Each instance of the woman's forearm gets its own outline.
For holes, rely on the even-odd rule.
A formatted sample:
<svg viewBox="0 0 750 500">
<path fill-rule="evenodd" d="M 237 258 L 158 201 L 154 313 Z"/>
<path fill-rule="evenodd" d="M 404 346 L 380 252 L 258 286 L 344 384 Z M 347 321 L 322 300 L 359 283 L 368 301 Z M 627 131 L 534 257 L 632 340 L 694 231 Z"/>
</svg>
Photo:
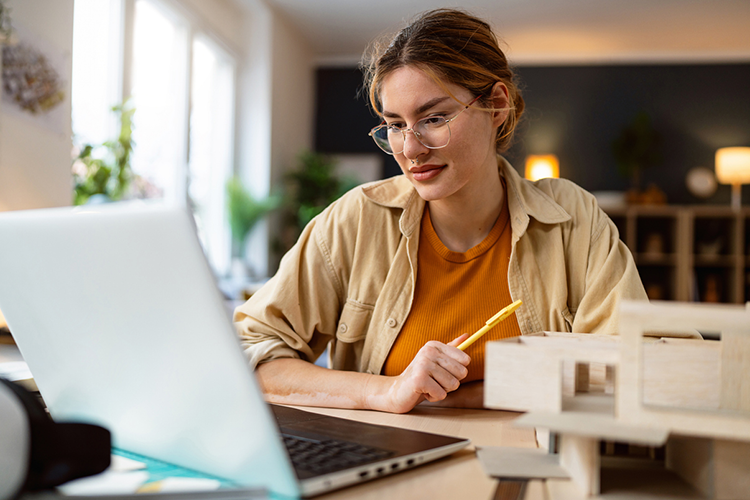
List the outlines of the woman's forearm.
<svg viewBox="0 0 750 500">
<path fill-rule="evenodd" d="M 431 340 L 423 346 L 403 373 L 396 377 L 327 369 L 299 359 L 288 358 L 272 360 L 257 367 L 256 374 L 267 400 L 272 403 L 359 409 L 371 409 L 396 413 L 406 413 L 425 400 L 433 402 L 444 400 L 449 393 L 459 388 L 460 382 L 469 373 L 466 368 L 471 358 L 455 346 L 467 338 L 469 334 L 464 334 L 447 344 Z"/>
<path fill-rule="evenodd" d="M 260 365 L 256 370 L 256 374 L 266 398 L 271 403 L 358 409 L 374 409 L 384 411 L 390 411 L 382 406 L 382 394 L 387 391 L 387 377 L 355 372 L 333 370 L 317 366 L 312 363 L 298 359 L 286 358 L 271 361 Z"/>
</svg>

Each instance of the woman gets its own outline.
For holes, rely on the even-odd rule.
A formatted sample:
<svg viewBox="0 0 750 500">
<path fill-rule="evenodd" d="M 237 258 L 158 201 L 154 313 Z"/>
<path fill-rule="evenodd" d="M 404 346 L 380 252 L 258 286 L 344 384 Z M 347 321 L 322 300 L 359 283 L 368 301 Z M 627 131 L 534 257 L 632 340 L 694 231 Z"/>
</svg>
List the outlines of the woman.
<svg viewBox="0 0 750 500">
<path fill-rule="evenodd" d="M 384 121 L 370 133 L 378 146 L 395 157 L 404 175 L 353 189 L 312 221 L 283 260 L 276 276 L 234 314 L 246 353 L 270 402 L 407 412 L 423 401 L 456 406 L 481 406 L 485 341 L 544 330 L 617 333 L 617 302 L 623 298 L 647 298 L 632 259 L 615 227 L 589 194 L 568 181 L 547 179 L 534 183 L 526 182 L 499 154 L 508 148 L 524 105 L 506 60 L 489 25 L 461 11 L 441 9 L 424 14 L 396 35 L 388 46 L 376 52 L 368 69 L 367 83 L 372 104 Z M 500 309 L 518 298 L 524 302 L 519 310 L 464 352 L 456 347 Z M 331 371 L 311 363 L 329 346 Z"/>
</svg>

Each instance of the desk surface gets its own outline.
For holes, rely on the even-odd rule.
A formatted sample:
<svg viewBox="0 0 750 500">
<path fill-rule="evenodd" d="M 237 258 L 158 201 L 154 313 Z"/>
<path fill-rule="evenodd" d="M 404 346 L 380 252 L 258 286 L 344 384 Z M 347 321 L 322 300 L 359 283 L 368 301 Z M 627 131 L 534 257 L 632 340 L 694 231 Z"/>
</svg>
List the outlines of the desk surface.
<svg viewBox="0 0 750 500">
<path fill-rule="evenodd" d="M 351 499 L 454 499 L 462 498 L 488 500 L 492 499 L 498 482 L 487 476 L 475 454 L 475 446 L 500 446 L 537 447 L 534 430 L 513 427 L 510 423 L 520 414 L 511 412 L 488 410 L 472 410 L 429 407 L 419 407 L 406 415 L 396 415 L 372 411 L 319 408 L 305 408 L 305 410 L 372 423 L 449 435 L 471 439 L 472 443 L 469 447 L 441 460 L 328 494 L 317 498 L 328 500 Z"/>
</svg>

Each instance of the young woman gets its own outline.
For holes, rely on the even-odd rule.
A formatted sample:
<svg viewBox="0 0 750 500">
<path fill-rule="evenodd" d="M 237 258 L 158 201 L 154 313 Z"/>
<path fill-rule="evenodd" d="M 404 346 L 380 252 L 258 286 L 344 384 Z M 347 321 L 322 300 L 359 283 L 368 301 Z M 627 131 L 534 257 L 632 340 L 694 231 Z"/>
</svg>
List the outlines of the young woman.
<svg viewBox="0 0 750 500">
<path fill-rule="evenodd" d="M 546 330 L 559 331 L 617 333 L 617 306 L 620 298 L 647 299 L 633 260 L 610 219 L 599 209 L 593 196 L 567 180 L 545 179 L 532 184 L 522 178 L 499 154 L 508 148 L 524 105 L 505 57 L 488 23 L 460 11 L 442 9 L 425 13 L 400 32 L 382 51 L 377 49 L 366 74 L 371 102 L 384 121 L 370 133 L 377 145 L 396 159 L 404 175 L 358 187 L 339 199 L 309 224 L 292 250 L 283 258 L 277 275 L 234 314 L 246 353 L 270 402 L 407 412 L 422 401 L 455 406 L 481 406 L 485 341 Z M 499 310 L 518 298 L 523 306 L 465 352 L 456 347 Z M 328 345 L 332 371 L 312 364 Z"/>
</svg>

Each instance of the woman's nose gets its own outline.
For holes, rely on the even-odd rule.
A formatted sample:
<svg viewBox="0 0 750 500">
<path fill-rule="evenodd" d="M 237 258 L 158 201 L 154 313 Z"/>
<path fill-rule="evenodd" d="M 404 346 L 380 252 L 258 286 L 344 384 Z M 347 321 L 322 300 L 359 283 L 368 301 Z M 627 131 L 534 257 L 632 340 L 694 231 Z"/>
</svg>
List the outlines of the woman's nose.
<svg viewBox="0 0 750 500">
<path fill-rule="evenodd" d="M 403 153 L 406 158 L 411 160 L 422 154 L 428 150 L 417 138 L 413 131 L 409 130 L 410 131 L 405 132 L 404 143 L 404 148 Z"/>
</svg>

